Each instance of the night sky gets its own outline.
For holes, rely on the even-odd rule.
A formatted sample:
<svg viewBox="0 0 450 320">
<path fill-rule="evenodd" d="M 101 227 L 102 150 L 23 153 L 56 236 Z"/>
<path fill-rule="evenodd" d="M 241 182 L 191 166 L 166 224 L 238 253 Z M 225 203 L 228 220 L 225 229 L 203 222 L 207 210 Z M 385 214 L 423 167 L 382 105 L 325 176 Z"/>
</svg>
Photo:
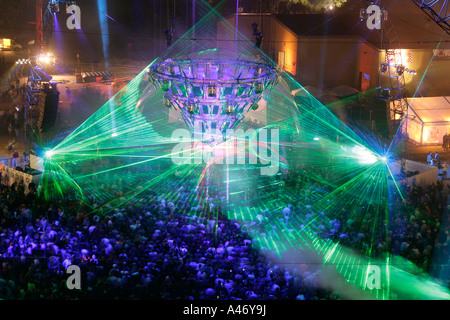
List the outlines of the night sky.
<svg viewBox="0 0 450 320">
<path fill-rule="evenodd" d="M 69 16 L 65 11 L 65 4 L 57 15 L 60 28 L 59 32 L 50 27 L 45 33 L 49 48 L 53 48 L 60 59 L 72 60 L 79 51 L 83 62 L 99 62 L 104 60 L 102 36 L 107 33 L 109 41 L 108 59 L 118 59 L 145 60 L 150 62 L 164 51 L 166 47 L 165 31 L 174 25 L 176 29 L 174 37 L 181 37 L 192 25 L 192 3 L 196 1 L 197 7 L 206 7 L 202 0 L 106 0 L 107 6 L 107 12 L 99 12 L 98 4 L 99 0 L 79 0 L 75 2 L 81 8 L 81 22 L 82 32 L 75 30 L 69 30 L 66 26 L 66 21 Z M 440 28 L 415 6 L 411 0 L 384 1 L 384 6 L 388 9 L 392 20 L 396 25 L 396 30 L 399 35 L 399 40 L 407 43 L 431 41 L 431 46 L 435 46 L 442 32 Z M 1 0 L 0 27 L 1 36 L 15 38 L 18 42 L 26 47 L 27 43 L 35 38 L 35 27 L 34 23 L 36 14 L 35 0 Z M 244 8 L 244 12 L 273 12 L 274 8 L 278 9 L 280 13 L 292 13 L 292 9 L 287 9 L 281 5 L 282 1 L 268 0 L 239 0 L 239 5 Z M 359 16 L 359 10 L 371 2 L 364 0 L 349 0 L 340 8 L 334 10 L 328 14 L 336 14 L 345 13 Z M 227 17 L 233 14 L 236 7 L 236 0 L 207 0 L 214 8 L 217 4 L 222 16 Z M 107 17 L 108 31 L 101 30 L 99 14 Z M 54 40 L 59 36 L 55 33 L 59 33 L 62 45 L 54 46 Z M 449 38 L 447 34 L 440 46 L 447 46 Z M 202 19 L 198 9 L 196 20 Z M 414 18 L 410 18 L 409 14 L 414 14 Z"/>
</svg>

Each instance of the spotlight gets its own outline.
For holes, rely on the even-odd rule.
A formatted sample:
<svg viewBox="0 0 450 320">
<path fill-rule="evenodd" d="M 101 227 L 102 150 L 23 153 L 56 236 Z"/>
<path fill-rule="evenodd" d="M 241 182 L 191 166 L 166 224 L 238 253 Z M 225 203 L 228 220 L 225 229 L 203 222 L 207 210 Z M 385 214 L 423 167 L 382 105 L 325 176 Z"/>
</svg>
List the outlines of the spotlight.
<svg viewBox="0 0 450 320">
<path fill-rule="evenodd" d="M 355 146 L 351 150 L 360 164 L 372 164 L 376 162 L 377 160 L 376 156 L 369 150 L 367 148 L 359 146 Z"/>
<path fill-rule="evenodd" d="M 387 157 L 385 156 L 383 156 L 379 159 L 384 163 L 388 162 L 387 161 Z"/>
<path fill-rule="evenodd" d="M 39 60 L 41 62 L 45 63 L 49 63 L 50 60 L 49 57 L 43 56 L 44 57 L 40 57 Z"/>
<path fill-rule="evenodd" d="M 380 96 L 380 98 L 381 100 L 385 100 L 389 99 L 390 95 L 390 90 L 389 88 L 385 88 L 381 91 Z"/>
<path fill-rule="evenodd" d="M 384 63 L 382 63 L 380 67 L 380 70 L 382 74 L 386 73 L 388 68 L 388 65 Z"/>
<path fill-rule="evenodd" d="M 69 8 L 71 5 L 76 5 L 76 1 L 66 1 L 66 12 L 68 7 Z"/>
<path fill-rule="evenodd" d="M 208 96 L 211 97 L 215 97 L 216 95 L 216 87 L 214 86 L 209 86 L 208 89 Z"/>
<path fill-rule="evenodd" d="M 365 17 L 366 13 L 365 9 L 360 9 L 360 15 L 361 21 L 363 21 Z"/>
<path fill-rule="evenodd" d="M 111 136 L 113 137 L 117 137 L 118 135 L 117 131 L 116 133 L 115 131 L 114 134 L 113 132 Z"/>
<path fill-rule="evenodd" d="M 397 73 L 399 76 L 403 75 L 404 71 L 405 71 L 405 67 L 401 65 L 399 66 L 397 66 Z"/>
<path fill-rule="evenodd" d="M 195 105 L 191 104 L 189 106 L 188 104 L 187 111 L 191 114 L 193 114 L 195 111 Z"/>
<path fill-rule="evenodd" d="M 229 114 L 234 113 L 235 109 L 234 106 L 230 105 L 229 104 L 226 108 L 226 113 Z"/>
<path fill-rule="evenodd" d="M 52 14 L 55 14 L 59 12 L 59 5 L 58 1 L 57 1 L 54 0 L 49 3 L 49 8 Z"/>
<path fill-rule="evenodd" d="M 321 139 L 317 137 L 314 137 L 315 142 L 316 141 L 319 141 Z"/>
<path fill-rule="evenodd" d="M 406 68 L 405 71 L 406 72 L 412 75 L 416 75 L 417 74 L 415 70 L 413 70 Z"/>
<path fill-rule="evenodd" d="M 222 125 L 221 128 L 221 132 L 225 133 L 229 125 L 229 122 L 225 121 Z"/>
<path fill-rule="evenodd" d="M 47 64 L 52 63 L 53 63 L 54 57 L 53 53 L 47 53 L 45 54 L 43 53 L 39 55 L 37 59 L 38 59 L 39 62 Z"/>
</svg>

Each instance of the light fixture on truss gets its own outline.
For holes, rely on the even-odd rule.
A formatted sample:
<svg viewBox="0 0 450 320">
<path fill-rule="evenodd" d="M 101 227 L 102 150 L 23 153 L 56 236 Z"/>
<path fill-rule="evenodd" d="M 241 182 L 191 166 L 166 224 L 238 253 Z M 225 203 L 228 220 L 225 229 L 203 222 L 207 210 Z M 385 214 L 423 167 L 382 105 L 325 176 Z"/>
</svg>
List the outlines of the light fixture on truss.
<svg viewBox="0 0 450 320">
<path fill-rule="evenodd" d="M 254 105 L 262 98 L 263 94 L 268 92 L 278 83 L 278 72 L 274 66 L 268 63 L 254 61 L 242 59 L 225 58 L 220 58 L 167 59 L 152 66 L 149 71 L 149 80 L 163 91 L 165 101 L 169 101 L 171 106 L 180 112 L 184 121 L 194 135 L 198 137 L 200 135 L 202 141 L 211 145 L 215 145 L 226 140 L 226 132 L 230 129 L 234 129 L 241 120 L 245 117 L 245 113 L 254 109 Z"/>
</svg>

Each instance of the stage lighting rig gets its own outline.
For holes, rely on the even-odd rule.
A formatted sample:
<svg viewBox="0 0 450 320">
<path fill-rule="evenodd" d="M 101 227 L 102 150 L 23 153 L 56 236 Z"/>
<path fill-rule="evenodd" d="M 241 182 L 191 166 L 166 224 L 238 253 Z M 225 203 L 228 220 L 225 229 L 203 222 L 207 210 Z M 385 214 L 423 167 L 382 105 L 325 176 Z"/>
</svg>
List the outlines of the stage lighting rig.
<svg viewBox="0 0 450 320">
<path fill-rule="evenodd" d="M 406 67 L 405 72 L 407 72 L 408 74 L 415 75 L 418 73 L 414 70 L 413 70 L 407 68 Z"/>
<path fill-rule="evenodd" d="M 403 75 L 404 71 L 405 71 L 405 67 L 402 65 L 398 65 L 397 68 L 397 73 L 399 76 Z"/>
<path fill-rule="evenodd" d="M 59 1 L 50 1 L 48 5 L 49 7 L 50 12 L 53 14 L 55 14 L 59 13 L 60 9 L 59 11 Z"/>
<path fill-rule="evenodd" d="M 360 11 L 360 17 L 361 21 L 362 21 L 368 18 L 371 14 L 371 12 L 369 12 L 365 9 L 361 8 Z M 384 9 L 382 9 L 381 12 L 382 19 L 385 21 L 387 21 L 389 16 L 388 15 L 388 11 Z"/>
<path fill-rule="evenodd" d="M 50 0 L 47 7 L 49 12 L 53 14 L 57 14 L 60 12 L 61 6 L 65 4 L 66 8 L 66 10 L 72 5 L 76 5 L 76 1 L 57 0 Z"/>
<path fill-rule="evenodd" d="M 229 129 L 234 129 L 252 107 L 262 99 L 263 95 L 271 90 L 278 82 L 278 72 L 275 66 L 267 63 L 239 58 L 225 57 L 221 55 L 206 57 L 199 53 L 197 56 L 177 60 L 167 59 L 155 64 L 150 68 L 149 77 L 151 82 L 162 90 L 166 102 L 172 107 L 179 111 L 188 128 L 195 134 L 201 134 L 201 140 L 211 145 L 215 145 L 225 140 L 225 132 Z"/>
</svg>

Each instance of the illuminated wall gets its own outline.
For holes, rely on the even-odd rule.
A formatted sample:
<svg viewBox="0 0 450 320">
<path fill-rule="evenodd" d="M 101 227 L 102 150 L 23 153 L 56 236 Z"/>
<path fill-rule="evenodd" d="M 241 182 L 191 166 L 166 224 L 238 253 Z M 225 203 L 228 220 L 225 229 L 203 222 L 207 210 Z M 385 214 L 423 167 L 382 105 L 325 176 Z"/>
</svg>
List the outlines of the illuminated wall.
<svg viewBox="0 0 450 320">
<path fill-rule="evenodd" d="M 261 48 L 272 60 L 277 63 L 287 72 L 294 76 L 297 74 L 298 44 L 297 36 L 287 27 L 271 14 L 267 14 L 241 13 L 238 17 L 238 28 L 240 32 L 251 41 L 254 40 L 252 24 L 257 22 L 258 26 L 258 29 L 263 35 L 262 47 Z M 227 22 L 234 26 L 235 24 L 235 16 L 227 18 Z M 223 34 L 219 29 L 223 27 L 219 22 L 218 29 L 218 35 Z"/>
<path fill-rule="evenodd" d="M 427 97 L 423 98 L 418 98 L 410 99 L 408 110 L 403 122 L 404 130 L 409 140 L 419 145 L 442 145 L 444 135 L 450 133 L 450 97 Z"/>
<path fill-rule="evenodd" d="M 436 54 L 433 52 L 437 49 L 402 49 L 403 62 L 407 68 L 416 71 L 417 75 L 405 74 L 406 93 L 408 97 L 419 96 L 427 97 L 440 96 L 446 96 L 450 95 L 450 85 L 449 87 L 448 82 L 450 71 L 450 49 L 445 49 L 444 45 L 439 47 L 443 50 Z M 389 79 L 387 75 L 383 75 L 381 79 L 383 84 L 385 85 L 389 83 Z M 380 63 L 385 62 L 385 53 L 383 52 L 380 56 Z"/>
<path fill-rule="evenodd" d="M 367 73 L 370 77 L 370 82 L 372 86 L 376 83 L 377 75 L 375 71 L 377 64 L 377 60 L 372 60 L 370 54 L 376 50 L 366 44 L 363 48 L 364 41 L 356 37 L 315 37 L 309 36 L 307 37 L 299 37 L 299 59 L 297 71 L 297 78 L 300 83 L 317 87 L 323 86 L 329 88 L 342 85 L 346 85 L 355 88 L 360 89 L 360 72 Z"/>
<path fill-rule="evenodd" d="M 378 75 L 379 71 L 378 64 L 379 55 L 377 50 L 379 49 L 368 43 L 361 43 L 359 70 L 359 86 L 356 88 L 363 92 L 370 88 L 374 88 L 378 86 Z M 368 88 L 364 86 L 367 84 Z"/>
</svg>

